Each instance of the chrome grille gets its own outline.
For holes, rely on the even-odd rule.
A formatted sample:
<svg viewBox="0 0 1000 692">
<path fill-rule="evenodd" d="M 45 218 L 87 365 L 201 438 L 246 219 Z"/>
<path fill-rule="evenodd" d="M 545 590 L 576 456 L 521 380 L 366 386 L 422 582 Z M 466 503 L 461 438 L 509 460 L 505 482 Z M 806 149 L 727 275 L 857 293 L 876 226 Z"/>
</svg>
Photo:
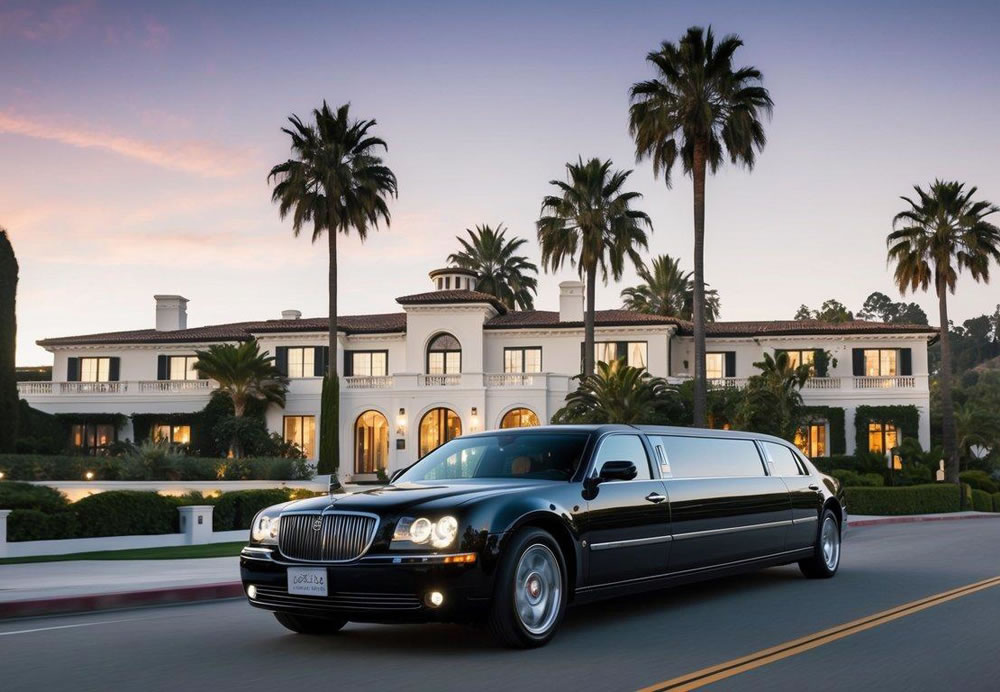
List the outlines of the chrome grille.
<svg viewBox="0 0 1000 692">
<path fill-rule="evenodd" d="M 279 550 L 286 558 L 308 561 L 339 562 L 351 561 L 363 555 L 373 541 L 378 522 L 374 515 L 355 513 L 329 513 L 325 514 L 289 514 L 281 516 L 279 527 Z M 316 521 L 320 522 L 319 529 L 314 528 Z"/>
</svg>

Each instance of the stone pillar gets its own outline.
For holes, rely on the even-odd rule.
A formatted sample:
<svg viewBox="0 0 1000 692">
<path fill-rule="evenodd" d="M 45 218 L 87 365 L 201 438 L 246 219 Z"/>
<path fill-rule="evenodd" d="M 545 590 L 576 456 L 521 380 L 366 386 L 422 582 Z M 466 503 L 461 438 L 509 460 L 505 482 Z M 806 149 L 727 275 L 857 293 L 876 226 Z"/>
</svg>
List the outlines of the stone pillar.
<svg viewBox="0 0 1000 692">
<path fill-rule="evenodd" d="M 0 557 L 7 556 L 7 518 L 10 514 L 12 510 L 0 509 Z"/>
<path fill-rule="evenodd" d="M 185 536 L 185 543 L 190 544 L 202 544 L 210 542 L 213 531 L 213 505 L 193 505 L 177 507 L 180 514 L 180 530 Z"/>
</svg>

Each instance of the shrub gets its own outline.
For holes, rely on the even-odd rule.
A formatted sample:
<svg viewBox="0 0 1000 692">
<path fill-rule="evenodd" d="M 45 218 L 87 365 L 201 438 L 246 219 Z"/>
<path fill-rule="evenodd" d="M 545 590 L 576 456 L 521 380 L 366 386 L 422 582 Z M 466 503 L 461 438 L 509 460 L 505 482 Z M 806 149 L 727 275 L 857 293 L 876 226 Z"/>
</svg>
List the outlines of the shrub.
<svg viewBox="0 0 1000 692">
<path fill-rule="evenodd" d="M 213 514 L 213 530 L 218 531 L 249 529 L 253 518 L 262 508 L 289 501 L 295 491 L 287 488 L 278 489 L 258 489 L 223 493 L 215 502 L 215 508 Z"/>
<path fill-rule="evenodd" d="M 980 470 L 962 471 L 959 475 L 961 482 L 966 483 L 974 489 L 981 490 L 991 494 L 1000 492 L 1000 484 L 993 480 L 987 472 Z"/>
<path fill-rule="evenodd" d="M 992 494 L 993 510 L 995 512 L 1000 512 L 1000 492 Z"/>
<path fill-rule="evenodd" d="M 882 487 L 884 484 L 884 479 L 881 474 L 871 473 L 860 474 L 854 471 L 845 469 L 835 469 L 829 474 L 839 480 L 844 487 Z"/>
<path fill-rule="evenodd" d="M 958 490 L 953 484 L 929 484 L 901 487 L 845 487 L 847 510 L 853 515 L 898 515 L 945 512 L 956 512 L 960 510 L 960 495 Z"/>
<path fill-rule="evenodd" d="M 70 511 L 65 511 L 50 513 L 32 509 L 21 509 L 11 512 L 8 518 L 7 537 L 10 542 L 22 541 L 49 540 L 73 538 L 78 534 L 78 526 L 75 514 Z"/>
<path fill-rule="evenodd" d="M 179 531 L 178 501 L 174 498 L 163 496 L 153 492 L 121 491 L 107 491 L 79 500 L 72 507 L 77 517 L 80 537 L 139 535 L 174 533 Z"/>
<path fill-rule="evenodd" d="M 93 472 L 95 480 L 165 480 L 188 481 L 225 479 L 230 480 L 307 480 L 313 477 L 312 467 L 305 459 L 295 458 L 260 457 L 237 460 L 224 459 L 194 457 L 178 454 L 176 447 L 146 443 L 135 454 L 118 457 L 54 456 L 32 455 L 0 455 L 0 468 L 10 480 L 38 481 L 61 480 L 85 480 L 87 471 Z"/>
<path fill-rule="evenodd" d="M 22 483 L 5 481 L 0 483 L 0 509 L 23 510 L 31 510 L 52 513 L 57 513 L 69 510 L 69 504 L 65 496 L 57 490 L 44 486 L 38 486 L 27 483 Z"/>
<path fill-rule="evenodd" d="M 993 504 L 991 495 L 985 491 L 973 488 L 971 491 L 972 495 L 972 509 L 976 511 L 985 512 L 993 512 Z"/>
</svg>

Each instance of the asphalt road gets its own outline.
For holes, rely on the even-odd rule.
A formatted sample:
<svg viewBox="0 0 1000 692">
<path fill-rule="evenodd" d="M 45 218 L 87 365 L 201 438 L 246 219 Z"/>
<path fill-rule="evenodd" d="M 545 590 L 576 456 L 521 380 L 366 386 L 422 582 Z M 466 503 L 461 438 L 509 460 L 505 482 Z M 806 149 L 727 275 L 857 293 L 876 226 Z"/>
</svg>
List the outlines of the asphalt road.
<svg viewBox="0 0 1000 692">
<path fill-rule="evenodd" d="M 639 689 L 949 590 L 1000 575 L 1000 519 L 878 526 L 852 529 L 845 544 L 840 574 L 830 581 L 805 581 L 794 566 L 571 609 L 556 639 L 546 648 L 528 651 L 497 649 L 485 631 L 445 625 L 407 626 L 348 625 L 339 635 L 320 639 L 289 634 L 267 614 L 238 601 L 133 610 L 68 617 L 27 619 L 0 623 L 0 688 L 6 692 L 73 690 L 282 690 L 349 689 L 600 690 Z M 775 691 L 807 686 L 812 690 L 1000 690 L 1000 587 L 994 585 L 715 682 L 709 689 Z"/>
</svg>

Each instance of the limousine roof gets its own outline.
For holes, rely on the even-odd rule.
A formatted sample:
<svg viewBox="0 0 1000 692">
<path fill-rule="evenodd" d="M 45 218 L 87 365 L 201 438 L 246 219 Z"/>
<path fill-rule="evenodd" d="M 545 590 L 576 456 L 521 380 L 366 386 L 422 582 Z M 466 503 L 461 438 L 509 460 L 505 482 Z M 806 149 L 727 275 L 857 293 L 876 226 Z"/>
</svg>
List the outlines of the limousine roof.
<svg viewBox="0 0 1000 692">
<path fill-rule="evenodd" d="M 736 439 L 750 439 L 780 443 L 787 446 L 789 444 L 786 440 L 773 436 L 756 432 L 698 428 L 677 426 L 614 424 L 575 424 L 571 425 L 552 425 L 536 426 L 528 428 L 516 428 L 517 432 L 530 434 L 549 431 L 568 432 L 606 433 L 611 432 L 641 432 L 648 435 L 665 434 L 681 435 L 691 437 L 710 437 L 715 438 L 724 437 Z M 484 431 L 462 436 L 467 437 L 487 436 L 513 431 L 509 429 L 505 431 L 499 430 Z"/>
</svg>

